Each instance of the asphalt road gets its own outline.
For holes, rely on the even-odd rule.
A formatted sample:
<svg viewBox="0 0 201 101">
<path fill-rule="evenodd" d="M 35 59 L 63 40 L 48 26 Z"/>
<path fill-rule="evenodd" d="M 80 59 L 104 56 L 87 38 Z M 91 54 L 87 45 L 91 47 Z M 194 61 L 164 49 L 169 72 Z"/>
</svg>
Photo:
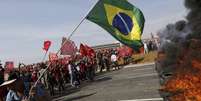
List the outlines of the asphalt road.
<svg viewBox="0 0 201 101">
<path fill-rule="evenodd" d="M 162 101 L 158 93 L 159 85 L 157 74 L 154 69 L 154 65 L 152 64 L 153 65 L 139 66 L 128 66 L 119 70 L 105 73 L 100 75 L 96 77 L 94 82 L 89 82 L 82 84 L 82 86 L 78 89 L 72 89 L 65 91 L 70 93 L 65 94 L 62 96 L 54 99 L 53 101 Z"/>
</svg>

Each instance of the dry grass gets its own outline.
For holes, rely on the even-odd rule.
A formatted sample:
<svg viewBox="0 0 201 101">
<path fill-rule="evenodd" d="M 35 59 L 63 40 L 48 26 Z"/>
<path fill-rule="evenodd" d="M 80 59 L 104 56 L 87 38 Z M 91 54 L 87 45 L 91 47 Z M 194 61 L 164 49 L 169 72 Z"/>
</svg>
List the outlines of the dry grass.
<svg viewBox="0 0 201 101">
<path fill-rule="evenodd" d="M 151 52 L 147 53 L 149 54 L 136 54 L 131 57 L 135 59 L 133 60 L 137 63 L 145 63 L 154 62 L 156 57 L 157 57 L 157 51 L 153 51 Z"/>
<path fill-rule="evenodd" d="M 156 57 L 157 57 L 157 51 L 152 51 L 147 54 L 135 54 L 132 56 L 133 60 L 133 62 L 131 63 L 136 64 L 140 64 L 154 62 Z M 118 61 L 118 64 L 123 65 L 124 63 L 123 57 L 122 59 L 121 57 Z"/>
</svg>

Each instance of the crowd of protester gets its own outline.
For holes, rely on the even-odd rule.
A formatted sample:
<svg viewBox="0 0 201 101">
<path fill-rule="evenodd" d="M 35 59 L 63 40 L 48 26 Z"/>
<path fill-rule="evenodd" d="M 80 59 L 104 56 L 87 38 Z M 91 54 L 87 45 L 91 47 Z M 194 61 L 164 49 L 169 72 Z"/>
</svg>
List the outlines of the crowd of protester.
<svg viewBox="0 0 201 101">
<path fill-rule="evenodd" d="M 15 82 L 6 87 L 4 86 L 0 86 L 0 101 L 20 101 L 23 99 L 28 99 L 31 101 L 47 101 L 47 93 L 46 93 L 48 90 L 48 95 L 53 96 L 54 96 L 56 91 L 60 93 L 61 93 L 66 90 L 66 85 L 70 84 L 71 86 L 75 88 L 79 88 L 80 84 L 84 81 L 93 81 L 96 74 L 96 73 L 105 71 L 109 71 L 113 69 L 119 69 L 118 62 L 118 52 L 114 49 L 104 49 L 106 50 L 97 51 L 95 56 L 94 57 L 84 56 L 76 56 L 72 57 L 67 60 L 61 59 L 40 63 L 29 65 L 20 64 L 18 68 L 9 72 L 5 70 L 4 69 L 0 63 L 0 85 L 5 82 L 5 78 L 8 80 L 15 80 Z M 36 81 L 37 83 L 36 86 L 32 88 L 32 87 L 35 83 Z M 32 92 L 29 91 L 32 89 Z M 37 81 L 39 79 L 38 83 Z"/>
<path fill-rule="evenodd" d="M 121 57 L 124 61 L 124 65 L 125 64 L 129 63 L 129 60 L 132 56 L 132 52 L 127 52 L 123 55 L 124 56 L 120 55 L 120 51 L 117 49 L 104 49 L 96 52 L 94 56 L 83 56 L 79 54 L 76 54 L 76 55 L 66 59 L 66 58 L 59 59 L 52 61 L 43 62 L 30 65 L 25 65 L 21 63 L 19 64 L 18 68 L 11 71 L 8 71 L 3 68 L 1 62 L 0 64 L 0 101 L 22 101 L 22 99 L 28 99 L 28 101 L 48 101 L 48 99 L 46 98 L 51 98 L 51 96 L 55 96 L 57 94 L 61 94 L 66 91 L 67 84 L 75 88 L 79 88 L 83 81 L 94 81 L 94 76 L 95 78 L 96 73 L 101 72 L 120 69 L 119 65 L 120 65 L 118 61 L 119 61 Z M 149 53 L 147 52 L 152 51 L 157 50 L 158 46 L 156 42 L 154 41 L 148 41 L 144 42 L 144 53 Z M 7 81 L 12 80 L 15 82 L 5 86 L 1 86 L 1 84 L 5 82 L 7 79 Z M 123 52 L 124 54 L 125 50 L 124 48 Z M 49 96 L 49 97 L 45 97 L 45 96 Z"/>
</svg>

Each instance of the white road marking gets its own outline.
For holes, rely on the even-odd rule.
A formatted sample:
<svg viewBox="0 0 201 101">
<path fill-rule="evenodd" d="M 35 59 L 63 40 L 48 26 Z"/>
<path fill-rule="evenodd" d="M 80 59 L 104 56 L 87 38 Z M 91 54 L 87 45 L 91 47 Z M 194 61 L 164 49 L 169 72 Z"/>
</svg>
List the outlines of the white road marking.
<svg viewBox="0 0 201 101">
<path fill-rule="evenodd" d="M 133 71 L 137 71 L 146 70 L 150 70 L 148 69 L 154 70 L 154 68 L 135 68 L 137 69 L 133 69 Z"/>
<path fill-rule="evenodd" d="M 148 99 L 139 99 L 127 100 L 119 100 L 122 101 L 163 101 L 163 98 L 150 98 Z"/>
<path fill-rule="evenodd" d="M 124 68 L 128 68 L 139 67 L 151 65 L 152 65 L 156 64 L 153 62 L 151 63 L 139 64 L 130 65 L 124 66 Z"/>
<path fill-rule="evenodd" d="M 143 78 L 143 77 L 152 76 L 157 76 L 159 74 L 155 73 L 150 73 L 152 74 L 145 74 L 141 75 L 133 76 L 128 77 L 128 79 Z"/>
</svg>

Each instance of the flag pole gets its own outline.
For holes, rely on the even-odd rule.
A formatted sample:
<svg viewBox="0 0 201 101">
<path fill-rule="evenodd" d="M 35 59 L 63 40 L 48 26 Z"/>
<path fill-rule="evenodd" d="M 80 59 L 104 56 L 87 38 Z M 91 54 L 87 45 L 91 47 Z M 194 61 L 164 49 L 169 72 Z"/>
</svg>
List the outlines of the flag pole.
<svg viewBox="0 0 201 101">
<path fill-rule="evenodd" d="M 66 42 L 71 39 L 71 38 L 75 33 L 82 23 L 83 23 L 87 16 L 97 3 L 97 2 L 92 6 L 91 6 L 89 10 L 86 14 L 81 20 L 78 25 L 74 28 L 70 35 L 67 37 L 67 40 L 65 40 L 61 46 L 62 48 L 64 46 Z M 57 52 L 57 54 L 61 51 L 61 47 Z M 99 1 L 100 0 L 98 0 L 98 1 Z"/>
<path fill-rule="evenodd" d="M 69 40 L 77 30 L 82 23 L 83 23 L 87 16 L 97 3 L 97 2 L 92 6 L 91 6 L 89 10 L 86 14 L 82 19 L 80 22 L 75 28 L 70 35 L 69 35 L 67 39 Z M 100 0 L 98 0 L 98 1 L 99 1 Z"/>
<path fill-rule="evenodd" d="M 59 50 L 58 50 L 56 54 L 60 54 L 58 53 L 60 52 L 62 47 L 67 43 L 67 41 L 71 39 L 71 38 L 80 26 L 84 21 L 87 15 L 84 17 L 83 17 L 79 24 L 75 27 L 71 34 L 68 36 L 66 40 L 65 39 L 61 46 Z"/>
<path fill-rule="evenodd" d="M 46 51 L 42 59 L 42 61 L 43 63 L 47 55 L 48 51 Z"/>
<path fill-rule="evenodd" d="M 42 74 L 41 76 L 40 74 L 40 76 L 34 84 L 35 85 L 31 86 L 29 93 L 29 95 L 28 99 L 30 99 L 30 94 L 35 86 L 37 85 L 38 81 L 42 78 L 43 74 L 47 71 L 48 67 L 47 67 Z M 42 61 L 43 63 L 45 59 L 49 50 L 49 48 L 45 53 L 43 57 Z"/>
<path fill-rule="evenodd" d="M 89 9 L 89 10 L 85 16 L 84 16 L 80 22 L 74 29 L 70 35 L 68 36 L 67 40 L 65 40 L 61 46 L 62 48 L 64 46 L 68 39 L 69 41 L 71 38 L 80 26 L 84 21 L 85 20 L 87 16 L 94 7 L 95 6 L 97 2 Z M 28 98 L 29 100 L 31 96 L 30 95 L 30 94 L 35 86 L 36 86 L 38 82 L 42 77 L 44 74 L 48 69 L 51 64 L 52 63 L 48 64 L 47 68 L 44 70 L 37 80 L 31 88 L 29 92 L 29 97 Z M 61 49 L 60 47 L 56 54 L 58 55 L 61 50 Z M 45 54 L 44 58 L 46 56 Z M 98 0 L 98 1 L 99 1 L 100 0 Z"/>
</svg>

